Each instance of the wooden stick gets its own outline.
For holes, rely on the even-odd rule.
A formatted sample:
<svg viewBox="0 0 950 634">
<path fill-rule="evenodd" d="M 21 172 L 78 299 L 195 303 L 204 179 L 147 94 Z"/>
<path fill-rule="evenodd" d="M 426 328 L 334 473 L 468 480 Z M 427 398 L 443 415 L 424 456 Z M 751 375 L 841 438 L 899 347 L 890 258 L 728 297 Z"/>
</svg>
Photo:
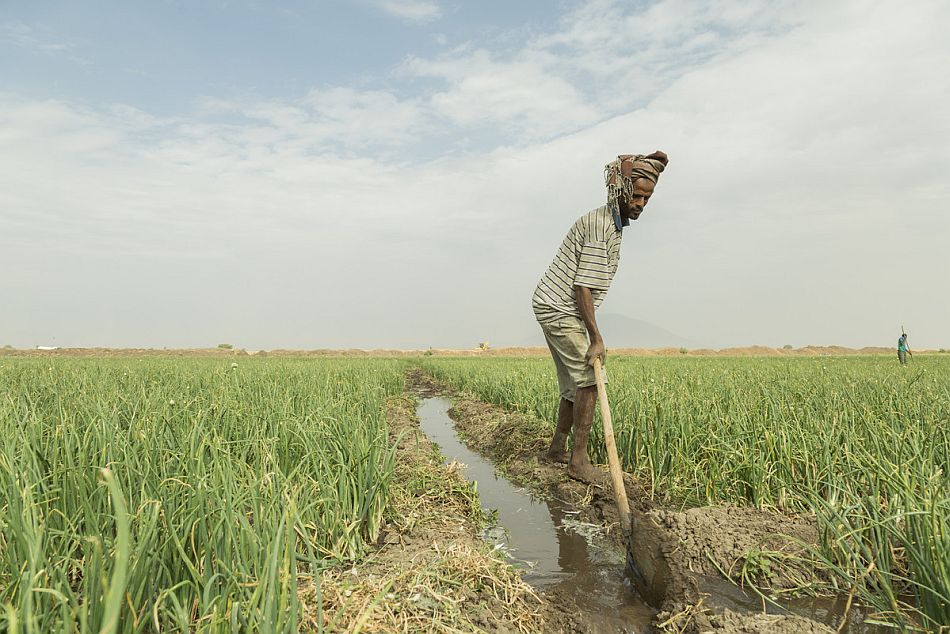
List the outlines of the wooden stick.
<svg viewBox="0 0 950 634">
<path fill-rule="evenodd" d="M 616 501 L 620 517 L 621 526 L 625 539 L 630 539 L 631 533 L 631 522 L 629 505 L 625 490 L 620 463 L 617 452 L 613 431 L 611 414 L 604 382 L 601 362 L 598 357 L 594 362 L 594 370 L 603 422 L 605 442 L 607 450 L 609 469 Z"/>
</svg>

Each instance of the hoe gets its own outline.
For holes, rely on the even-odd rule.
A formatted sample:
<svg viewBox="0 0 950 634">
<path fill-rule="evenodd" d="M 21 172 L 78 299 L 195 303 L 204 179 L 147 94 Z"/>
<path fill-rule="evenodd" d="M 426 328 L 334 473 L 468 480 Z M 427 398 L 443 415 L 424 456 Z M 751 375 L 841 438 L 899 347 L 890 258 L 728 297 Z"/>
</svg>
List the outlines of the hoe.
<svg viewBox="0 0 950 634">
<path fill-rule="evenodd" d="M 643 530 L 642 523 L 649 520 L 640 516 L 636 522 L 632 518 L 616 447 L 612 424 L 612 419 L 603 378 L 603 373 L 600 358 L 594 360 L 594 369 L 603 424 L 611 480 L 620 519 L 620 524 L 626 547 L 626 565 L 635 586 L 642 597 L 655 607 L 659 607 L 664 598 L 669 576 L 669 570 L 659 545 L 651 531 Z"/>
</svg>

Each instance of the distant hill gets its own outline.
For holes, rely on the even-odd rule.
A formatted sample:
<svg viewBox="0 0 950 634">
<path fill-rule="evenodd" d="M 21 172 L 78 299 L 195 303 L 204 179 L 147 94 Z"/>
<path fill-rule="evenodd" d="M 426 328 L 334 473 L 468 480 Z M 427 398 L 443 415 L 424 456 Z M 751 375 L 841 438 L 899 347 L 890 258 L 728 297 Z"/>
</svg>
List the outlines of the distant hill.
<svg viewBox="0 0 950 634">
<path fill-rule="evenodd" d="M 618 314 L 606 313 L 597 315 L 597 322 L 607 344 L 608 348 L 677 348 L 684 347 L 692 349 L 702 347 L 701 343 L 691 340 L 652 323 Z M 538 327 L 535 333 L 525 335 L 514 345 L 529 347 L 546 345 L 541 331 Z"/>
</svg>

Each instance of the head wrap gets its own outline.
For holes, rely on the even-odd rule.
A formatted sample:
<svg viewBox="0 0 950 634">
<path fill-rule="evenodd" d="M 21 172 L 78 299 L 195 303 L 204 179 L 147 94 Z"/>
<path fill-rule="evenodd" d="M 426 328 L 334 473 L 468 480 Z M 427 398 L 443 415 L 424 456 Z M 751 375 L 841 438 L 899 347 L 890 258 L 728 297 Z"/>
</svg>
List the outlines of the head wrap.
<svg viewBox="0 0 950 634">
<path fill-rule="evenodd" d="M 667 159 L 665 154 L 659 152 L 649 155 L 619 155 L 617 159 L 605 165 L 604 173 L 607 190 L 607 205 L 613 216 L 617 229 L 621 231 L 623 226 L 629 225 L 629 220 L 621 215 L 619 208 L 619 199 L 622 195 L 629 200 L 633 195 L 633 183 L 640 178 L 646 178 L 656 184 L 660 174 L 664 171 Z"/>
</svg>

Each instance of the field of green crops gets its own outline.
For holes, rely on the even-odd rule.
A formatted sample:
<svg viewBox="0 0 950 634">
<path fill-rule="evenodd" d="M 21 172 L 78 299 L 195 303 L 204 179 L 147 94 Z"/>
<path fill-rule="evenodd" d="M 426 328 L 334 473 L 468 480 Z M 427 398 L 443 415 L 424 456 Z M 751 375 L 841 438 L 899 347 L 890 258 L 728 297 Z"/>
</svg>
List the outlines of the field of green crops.
<svg viewBox="0 0 950 634">
<path fill-rule="evenodd" d="M 0 358 L 0 631 L 296 631 L 303 611 L 297 588 L 325 567 L 359 558 L 376 537 L 386 514 L 395 460 L 383 414 L 385 398 L 402 391 L 406 363 L 420 364 L 434 376 L 485 399 L 553 423 L 558 401 L 553 365 L 547 358 L 443 358 L 432 356 L 412 361 L 370 358 Z M 822 537 L 813 559 L 831 572 L 841 592 L 851 591 L 892 619 L 935 629 L 950 618 L 950 357 L 917 355 L 907 368 L 886 357 L 782 358 L 610 357 L 610 396 L 618 445 L 627 470 L 647 484 L 661 503 L 697 505 L 724 501 L 815 513 Z M 590 439 L 593 457 L 604 462 L 599 425 Z"/>
<path fill-rule="evenodd" d="M 917 355 L 907 368 L 888 357 L 723 358 L 684 357 L 609 357 L 609 395 L 617 443 L 625 469 L 650 485 L 660 502 L 695 505 L 723 502 L 815 512 L 822 540 L 814 559 L 833 572 L 841 592 L 855 587 L 857 596 L 892 618 L 934 629 L 950 623 L 950 357 Z M 557 408 L 557 389 L 553 363 L 548 358 L 428 358 L 422 364 L 432 375 L 481 398 L 549 421 L 553 432 Z M 593 459 L 606 463 L 599 424 L 595 425 L 590 448 Z"/>
<path fill-rule="evenodd" d="M 300 612 L 297 585 L 322 567 L 357 556 L 377 536 L 392 476 L 394 455 L 386 435 L 383 399 L 402 390 L 404 362 L 384 359 L 290 359 L 150 358 L 144 359 L 0 358 L 0 630 L 29 632 L 78 631 L 296 631 Z"/>
</svg>

